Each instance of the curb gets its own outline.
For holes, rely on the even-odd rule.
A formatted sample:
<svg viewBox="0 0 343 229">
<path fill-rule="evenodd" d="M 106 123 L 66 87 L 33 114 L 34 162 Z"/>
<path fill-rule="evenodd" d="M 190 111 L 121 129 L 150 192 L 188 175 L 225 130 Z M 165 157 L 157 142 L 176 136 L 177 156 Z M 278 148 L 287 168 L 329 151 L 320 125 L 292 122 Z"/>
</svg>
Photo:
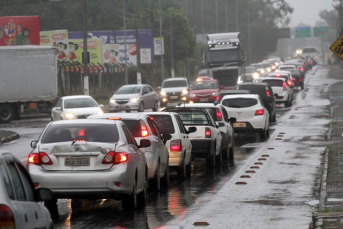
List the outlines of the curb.
<svg viewBox="0 0 343 229">
<path fill-rule="evenodd" d="M 13 140 L 19 139 L 20 135 L 18 133 L 10 131 L 5 131 L 11 133 L 13 133 L 9 135 L 0 139 L 0 144 L 1 144 L 12 141 Z"/>
</svg>

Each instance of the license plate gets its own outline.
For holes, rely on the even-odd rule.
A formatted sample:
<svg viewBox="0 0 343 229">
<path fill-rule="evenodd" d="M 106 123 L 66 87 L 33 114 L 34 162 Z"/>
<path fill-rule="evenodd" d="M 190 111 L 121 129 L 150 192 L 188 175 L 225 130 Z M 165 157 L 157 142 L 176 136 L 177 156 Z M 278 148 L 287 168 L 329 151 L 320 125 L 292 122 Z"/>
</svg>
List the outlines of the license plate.
<svg viewBox="0 0 343 229">
<path fill-rule="evenodd" d="M 90 158 L 65 158 L 65 166 L 89 166 L 90 164 Z"/>
<path fill-rule="evenodd" d="M 170 96 L 170 99 L 178 99 L 178 96 Z"/>
<path fill-rule="evenodd" d="M 119 105 L 119 108 L 122 109 L 126 108 L 126 106 L 124 105 Z"/>
<path fill-rule="evenodd" d="M 246 123 L 235 123 L 234 122 L 233 127 L 246 127 Z"/>
<path fill-rule="evenodd" d="M 208 98 L 201 98 L 200 101 L 208 101 Z"/>
</svg>

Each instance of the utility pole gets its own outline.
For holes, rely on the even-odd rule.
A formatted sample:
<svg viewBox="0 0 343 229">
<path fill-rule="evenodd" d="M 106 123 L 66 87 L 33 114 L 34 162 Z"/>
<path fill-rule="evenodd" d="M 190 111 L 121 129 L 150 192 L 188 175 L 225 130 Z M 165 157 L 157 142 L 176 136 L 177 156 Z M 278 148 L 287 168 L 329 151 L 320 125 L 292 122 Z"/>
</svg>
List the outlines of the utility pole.
<svg viewBox="0 0 343 229">
<path fill-rule="evenodd" d="M 142 82 L 141 78 L 140 65 L 140 50 L 139 39 L 138 22 L 137 4 L 137 0 L 135 0 L 134 5 L 135 3 L 135 8 L 134 6 L 135 12 L 135 30 L 136 44 L 136 48 L 137 66 L 137 84 L 141 84 Z"/>
<path fill-rule="evenodd" d="M 89 80 L 88 76 L 89 72 L 88 65 L 88 56 L 89 58 L 87 47 L 87 0 L 83 0 L 83 62 L 84 80 L 84 93 L 85 95 L 89 95 Z"/>
<path fill-rule="evenodd" d="M 239 21 L 238 7 L 238 0 L 236 0 L 236 32 L 240 31 L 239 30 L 239 24 L 238 19 Z"/>
<path fill-rule="evenodd" d="M 123 0 L 123 10 L 124 26 L 124 45 L 125 49 L 124 47 L 125 53 L 125 64 L 124 68 L 125 74 L 125 84 L 128 84 L 128 80 L 127 63 L 127 50 L 126 33 L 126 25 L 125 8 L 125 0 Z"/>
<path fill-rule="evenodd" d="M 164 55 L 163 50 L 164 50 L 163 47 L 164 43 L 162 35 L 162 17 L 161 15 L 162 11 L 161 4 L 161 0 L 159 0 L 160 16 L 159 14 L 160 18 L 160 30 L 161 46 L 162 44 L 161 49 L 161 62 L 162 78 L 162 82 L 164 79 L 164 66 L 163 53 Z"/>
<path fill-rule="evenodd" d="M 171 45 L 171 74 L 172 78 L 176 77 L 174 75 L 174 64 L 173 49 L 173 29 L 172 25 L 171 20 L 172 19 L 170 15 L 170 28 L 171 32 L 170 39 L 171 43 L 170 41 Z"/>
<path fill-rule="evenodd" d="M 214 32 L 218 33 L 218 4 L 217 0 L 215 2 L 216 14 L 215 18 L 216 22 L 215 25 L 216 23 L 216 31 Z"/>
</svg>

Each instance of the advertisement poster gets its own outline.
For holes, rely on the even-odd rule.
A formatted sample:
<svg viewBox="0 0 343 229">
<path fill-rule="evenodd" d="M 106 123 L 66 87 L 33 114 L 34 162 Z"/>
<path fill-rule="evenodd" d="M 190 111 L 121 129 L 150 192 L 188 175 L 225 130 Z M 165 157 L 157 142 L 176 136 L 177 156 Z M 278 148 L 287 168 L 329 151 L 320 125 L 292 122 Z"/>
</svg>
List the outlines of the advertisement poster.
<svg viewBox="0 0 343 229">
<path fill-rule="evenodd" d="M 103 53 L 103 63 L 119 63 L 119 44 L 104 44 L 102 45 Z"/>
<path fill-rule="evenodd" d="M 0 17 L 0 46 L 26 45 L 40 45 L 39 30 L 40 32 L 39 16 L 11 16 L 7 17 Z"/>
<path fill-rule="evenodd" d="M 58 42 L 62 41 L 65 43 L 67 42 L 68 36 L 68 31 L 66 30 L 55 30 L 53 31 L 41 31 L 40 34 L 40 45 L 57 47 L 56 46 Z"/>
<path fill-rule="evenodd" d="M 155 55 L 163 55 L 164 53 L 164 44 L 163 40 L 164 41 L 162 37 L 162 39 L 159 37 L 155 37 L 154 40 L 154 51 Z"/>
<path fill-rule="evenodd" d="M 144 64 L 151 64 L 151 49 L 140 49 L 141 53 L 140 52 L 141 63 Z"/>
<path fill-rule="evenodd" d="M 87 38 L 102 38 L 102 43 L 105 44 L 114 44 L 115 42 L 114 31 L 112 30 L 107 30 L 105 31 L 88 31 L 87 34 Z M 79 31 L 75 32 L 68 32 L 68 35 L 69 39 L 83 39 L 83 31 Z"/>
<path fill-rule="evenodd" d="M 126 30 L 127 59 L 127 63 L 130 63 L 136 66 L 137 64 L 137 59 L 136 52 L 137 54 L 136 44 L 136 40 L 135 31 L 133 30 Z M 139 35 L 139 41 L 140 49 L 153 49 L 153 41 L 152 30 L 140 30 L 138 31 Z M 119 63 L 125 63 L 125 38 L 124 40 L 125 35 L 123 30 L 120 30 L 116 31 L 116 43 L 119 44 Z M 153 53 L 151 53 L 151 63 L 153 63 Z M 145 63 L 140 62 L 143 64 Z"/>
<path fill-rule="evenodd" d="M 90 63 L 99 66 L 98 63 L 102 64 L 103 63 L 102 52 L 102 39 L 100 38 L 90 38 L 92 39 L 87 39 L 87 50 L 90 54 Z M 69 39 L 68 43 L 69 49 L 68 57 L 69 61 L 77 61 L 81 63 L 82 63 L 83 42 L 83 39 Z M 92 69 L 90 66 L 90 71 L 92 71 Z"/>
</svg>

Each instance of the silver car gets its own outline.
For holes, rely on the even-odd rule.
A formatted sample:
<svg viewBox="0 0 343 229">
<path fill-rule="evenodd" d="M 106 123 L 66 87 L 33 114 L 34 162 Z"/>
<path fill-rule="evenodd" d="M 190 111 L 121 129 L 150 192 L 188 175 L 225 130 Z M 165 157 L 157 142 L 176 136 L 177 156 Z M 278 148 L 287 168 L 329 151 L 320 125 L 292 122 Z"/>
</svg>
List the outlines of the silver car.
<svg viewBox="0 0 343 229">
<path fill-rule="evenodd" d="M 32 180 L 24 167 L 14 155 L 7 151 L 0 151 L 0 228 L 15 228 L 19 229 L 26 228 L 44 228 L 48 229 L 53 227 L 53 223 L 50 216 L 50 213 L 40 200 L 41 200 L 42 196 L 39 192 L 35 190 Z"/>
<path fill-rule="evenodd" d="M 125 85 L 121 87 L 114 93 L 110 99 L 109 104 L 110 112 L 123 111 L 130 112 L 133 110 L 137 110 L 138 112 L 142 112 L 146 109 L 151 109 L 154 111 L 158 111 L 158 98 L 157 94 L 150 85 L 144 84 L 133 84 L 131 85 Z"/>
<path fill-rule="evenodd" d="M 150 146 L 150 140 L 142 139 L 138 145 L 125 124 L 121 121 L 105 120 L 67 120 L 50 122 L 41 134 L 38 140 L 31 143 L 32 150 L 28 158 L 28 170 L 37 188 L 43 188 L 51 190 L 54 198 L 52 201 L 62 198 L 81 199 L 88 199 L 113 198 L 122 200 L 123 209 L 135 209 L 138 201 L 145 203 L 147 182 L 147 166 L 144 154 L 139 148 Z"/>
<path fill-rule="evenodd" d="M 151 146 L 141 150 L 143 150 L 147 161 L 148 171 L 148 178 L 154 187 L 158 190 L 160 190 L 160 185 L 169 186 L 169 167 L 168 150 L 164 143 L 172 137 L 168 134 L 161 135 L 158 130 L 157 126 L 152 122 L 150 116 L 145 113 L 133 113 L 129 114 L 123 113 L 117 113 L 115 114 L 107 113 L 100 115 L 93 115 L 88 118 L 91 119 L 109 119 L 120 120 L 125 123 L 137 142 L 141 141 L 143 139 L 149 139 L 151 143 Z"/>
<path fill-rule="evenodd" d="M 84 119 L 88 117 L 89 115 L 94 114 L 101 114 L 103 113 L 102 109 L 103 105 L 98 105 L 98 103 L 91 96 L 85 95 L 75 95 L 73 96 L 65 96 L 60 98 L 57 102 L 51 113 L 51 119 L 52 121 L 61 120 L 80 119 Z"/>
</svg>

